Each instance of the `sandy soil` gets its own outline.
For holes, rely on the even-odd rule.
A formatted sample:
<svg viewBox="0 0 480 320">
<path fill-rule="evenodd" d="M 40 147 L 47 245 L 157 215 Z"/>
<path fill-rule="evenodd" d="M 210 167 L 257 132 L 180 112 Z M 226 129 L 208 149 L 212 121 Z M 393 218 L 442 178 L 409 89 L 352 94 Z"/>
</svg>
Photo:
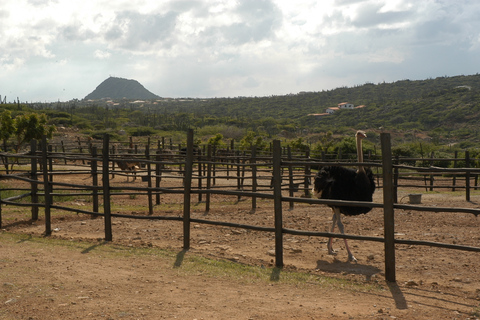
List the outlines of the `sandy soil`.
<svg viewBox="0 0 480 320">
<path fill-rule="evenodd" d="M 79 246 L 45 245 L 34 239 L 44 233 L 44 220 L 30 222 L 25 208 L 2 207 L 3 232 L 0 244 L 0 319 L 276 319 L 480 319 L 480 253 L 418 246 L 396 245 L 397 283 L 385 283 L 383 244 L 363 241 L 348 241 L 359 263 L 348 263 L 343 239 L 333 241 L 338 256 L 328 255 L 324 238 L 285 235 L 285 269 L 274 269 L 274 234 L 193 223 L 190 251 L 183 252 L 182 222 L 176 221 L 137 220 L 113 218 L 113 243 L 103 244 L 104 223 L 102 218 L 92 219 L 87 215 L 57 212 L 52 217 L 53 238 L 64 239 Z M 466 245 L 480 247 L 480 220 L 473 215 L 460 213 L 436 213 L 396 210 L 396 237 Z M 252 213 L 250 200 L 224 196 L 213 196 L 211 210 L 206 214 L 204 203 L 193 203 L 191 217 L 273 227 L 273 201 L 259 200 L 257 209 Z M 179 259 L 202 256 L 215 260 L 226 260 L 271 272 L 271 278 L 252 282 L 229 276 L 187 272 Z M 331 224 L 331 211 L 328 207 L 303 204 L 296 204 L 292 211 L 285 203 L 284 224 L 287 228 L 316 231 L 328 231 Z M 346 233 L 369 236 L 383 236 L 383 218 L 381 209 L 373 209 L 368 215 L 344 218 Z M 425 193 L 421 199 L 425 205 L 478 208 L 480 194 L 472 194 L 472 202 L 466 202 L 462 193 Z M 112 211 L 140 215 L 148 214 L 145 195 L 121 195 L 115 197 Z M 106 254 L 97 249 L 103 246 L 122 248 L 162 248 L 173 252 L 173 258 L 144 255 L 124 255 Z M 162 204 L 154 208 L 155 215 L 181 216 L 182 195 L 163 195 Z M 293 284 L 282 281 L 290 271 L 310 274 L 316 280 Z M 121 187 L 146 184 L 138 179 L 133 183 L 126 183 L 124 177 L 116 176 L 112 183 Z M 91 204 L 79 198 L 69 201 L 69 205 L 91 210 Z M 32 240 L 9 241 L 8 233 L 30 235 Z M 319 279 L 338 279 L 335 285 L 324 285 Z M 374 201 L 381 202 L 382 192 L 376 192 Z"/>
</svg>

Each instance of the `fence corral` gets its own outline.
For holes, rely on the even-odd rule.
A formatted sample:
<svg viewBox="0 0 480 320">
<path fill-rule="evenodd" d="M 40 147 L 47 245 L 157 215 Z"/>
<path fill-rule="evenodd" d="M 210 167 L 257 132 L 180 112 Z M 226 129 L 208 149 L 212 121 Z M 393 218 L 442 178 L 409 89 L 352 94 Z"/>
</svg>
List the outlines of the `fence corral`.
<svg viewBox="0 0 480 320">
<path fill-rule="evenodd" d="M 427 241 L 400 239 L 395 238 L 394 209 L 464 213 L 479 215 L 480 209 L 458 208 L 404 204 L 398 199 L 398 189 L 404 187 L 434 189 L 464 189 L 468 202 L 471 189 L 477 189 L 477 179 L 480 169 L 470 167 L 467 155 L 465 168 L 448 169 L 435 167 L 418 167 L 400 164 L 402 159 L 392 157 L 390 147 L 390 135 L 381 134 L 383 158 L 371 157 L 367 164 L 377 172 L 376 178 L 378 189 L 383 191 L 383 203 L 366 203 L 310 199 L 312 171 L 324 165 L 341 165 L 356 166 L 354 162 L 333 161 L 325 158 L 316 159 L 307 154 L 293 155 L 289 148 L 282 148 L 279 141 L 274 141 L 271 152 L 262 154 L 253 148 L 250 153 L 230 150 L 218 152 L 212 146 L 196 147 L 193 143 L 193 131 L 188 131 L 187 147 L 168 145 L 159 141 L 155 152 L 150 152 L 150 140 L 141 154 L 131 141 L 127 148 L 118 143 L 110 143 L 107 135 L 97 146 L 90 140 L 87 147 L 83 147 L 78 139 L 77 152 L 68 152 L 65 144 L 54 148 L 43 141 L 39 149 L 33 141 L 30 151 L 23 154 L 0 154 L 5 168 L 0 179 L 13 179 L 18 186 L 14 188 L 2 188 L 3 192 L 11 191 L 17 194 L 0 199 L 2 205 L 30 207 L 32 220 L 38 219 L 39 208 L 44 208 L 46 236 L 52 233 L 51 210 L 58 210 L 86 214 L 93 217 L 104 216 L 105 240 L 113 240 L 112 219 L 117 217 L 134 219 L 171 220 L 183 223 L 183 246 L 185 250 L 190 249 L 191 223 L 229 227 L 273 233 L 275 237 L 275 266 L 283 267 L 283 238 L 285 234 L 304 236 L 342 238 L 385 243 L 385 276 L 387 281 L 395 281 L 395 244 L 431 246 L 467 251 L 480 252 L 478 247 Z M 384 209 L 384 237 L 357 236 L 284 228 L 282 207 L 286 201 L 292 211 L 297 203 L 336 205 L 365 205 Z M 251 199 L 251 212 L 256 211 L 257 199 L 273 200 L 274 206 L 272 227 L 195 218 L 190 217 L 191 204 L 197 196 L 199 202 L 205 203 L 206 212 L 210 209 L 211 196 L 217 194 L 234 196 L 238 199 Z M 111 204 L 118 195 L 147 195 L 148 215 L 133 215 L 111 212 Z M 175 194 L 183 197 L 183 215 L 170 217 L 163 212 L 155 212 L 155 205 L 159 205 L 164 198 Z M 134 163 L 138 168 L 135 172 L 147 185 L 140 187 L 127 183 L 129 172 L 122 171 L 114 164 L 120 161 Z M 87 210 L 67 206 L 56 198 L 79 195 L 91 198 L 92 210 Z M 125 183 L 121 186 L 110 185 L 111 175 L 125 176 Z M 81 176 L 88 178 L 74 179 L 75 183 L 60 182 L 59 176 Z M 461 161 L 455 157 L 449 161 Z M 103 211 L 98 210 L 103 202 Z M 0 228 L 2 222 L 0 206 Z M 301 196 L 293 196 L 300 191 Z"/>
</svg>

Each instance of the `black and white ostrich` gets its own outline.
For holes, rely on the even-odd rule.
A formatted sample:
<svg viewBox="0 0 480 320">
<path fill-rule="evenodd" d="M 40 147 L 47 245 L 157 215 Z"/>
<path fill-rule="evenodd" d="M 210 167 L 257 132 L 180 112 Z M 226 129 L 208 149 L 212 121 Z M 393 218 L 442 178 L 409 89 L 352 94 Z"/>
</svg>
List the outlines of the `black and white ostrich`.
<svg viewBox="0 0 480 320">
<path fill-rule="evenodd" d="M 133 178 L 132 182 L 136 180 L 136 172 L 139 168 L 139 162 L 122 160 L 115 160 L 116 163 L 121 170 L 126 172 L 127 178 L 127 182 L 129 181 L 129 177 L 128 173 L 132 173 L 133 174 Z"/>
<path fill-rule="evenodd" d="M 329 199 L 351 201 L 363 201 L 372 202 L 372 197 L 375 190 L 375 185 L 372 171 L 369 168 L 365 169 L 360 163 L 358 170 L 337 166 L 331 166 L 323 167 L 317 174 L 315 178 L 313 192 L 315 196 L 321 199 Z M 370 211 L 371 207 L 335 206 L 332 205 L 333 215 L 333 224 L 330 232 L 333 232 L 336 224 L 343 235 L 344 233 L 344 226 L 341 220 L 341 214 L 348 216 L 364 214 Z M 356 136 L 357 158 L 359 163 L 363 162 L 362 140 L 367 137 L 364 131 L 357 131 Z M 346 239 L 344 239 L 349 261 L 357 262 L 350 250 Z M 333 255 L 336 254 L 332 247 L 333 238 L 330 238 L 328 244 L 328 253 Z"/>
</svg>

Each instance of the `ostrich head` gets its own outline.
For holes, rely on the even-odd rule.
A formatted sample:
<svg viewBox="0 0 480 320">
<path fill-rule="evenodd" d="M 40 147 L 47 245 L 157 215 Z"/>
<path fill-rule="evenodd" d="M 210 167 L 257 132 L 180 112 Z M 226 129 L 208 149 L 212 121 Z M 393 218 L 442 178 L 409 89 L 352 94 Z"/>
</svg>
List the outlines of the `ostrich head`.
<svg viewBox="0 0 480 320">
<path fill-rule="evenodd" d="M 360 130 L 356 132 L 356 138 L 362 140 L 366 138 L 367 136 L 365 132 L 361 130 Z"/>
</svg>

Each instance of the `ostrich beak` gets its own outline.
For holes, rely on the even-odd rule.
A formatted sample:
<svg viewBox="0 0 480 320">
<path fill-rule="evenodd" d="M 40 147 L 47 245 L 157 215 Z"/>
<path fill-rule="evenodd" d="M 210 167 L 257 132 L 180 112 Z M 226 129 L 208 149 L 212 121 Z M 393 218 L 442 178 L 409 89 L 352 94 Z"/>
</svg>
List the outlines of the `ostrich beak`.
<svg viewBox="0 0 480 320">
<path fill-rule="evenodd" d="M 356 137 L 364 138 L 368 137 L 367 136 L 365 132 L 360 130 L 358 131 L 357 131 L 356 135 L 358 136 Z"/>
</svg>

